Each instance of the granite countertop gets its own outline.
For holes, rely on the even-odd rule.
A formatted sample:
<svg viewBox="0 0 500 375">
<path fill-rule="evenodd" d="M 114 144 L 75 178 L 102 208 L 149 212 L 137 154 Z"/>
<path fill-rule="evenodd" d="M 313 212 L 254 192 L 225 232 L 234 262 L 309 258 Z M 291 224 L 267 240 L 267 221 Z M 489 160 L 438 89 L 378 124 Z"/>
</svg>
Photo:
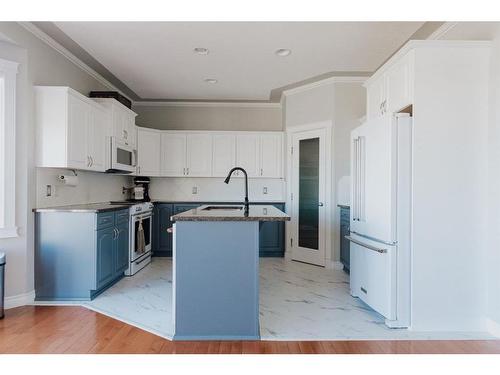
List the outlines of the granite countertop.
<svg viewBox="0 0 500 375">
<path fill-rule="evenodd" d="M 151 203 L 162 203 L 185 204 L 204 204 L 208 203 L 221 204 L 234 204 L 239 205 L 243 204 L 241 200 L 201 200 L 197 201 L 187 200 L 179 200 L 157 199 L 151 199 Z M 272 200 L 268 201 L 253 201 L 249 204 L 282 204 L 287 203 L 283 200 Z"/>
<path fill-rule="evenodd" d="M 111 204 L 108 202 L 104 202 L 100 203 L 83 204 L 63 206 L 42 208 L 34 208 L 32 212 L 70 212 L 83 213 L 87 212 L 94 213 L 102 212 L 119 210 L 129 208 L 129 205 L 121 204 Z"/>
<path fill-rule="evenodd" d="M 241 209 L 231 210 L 205 210 L 204 208 L 211 206 L 222 207 L 229 205 L 222 205 L 213 204 L 209 205 L 204 205 L 172 216 L 171 221 L 290 221 L 290 216 L 271 205 L 254 205 L 250 204 L 248 213 L 245 214 L 244 205 L 235 205 L 231 207 L 241 207 Z"/>
</svg>

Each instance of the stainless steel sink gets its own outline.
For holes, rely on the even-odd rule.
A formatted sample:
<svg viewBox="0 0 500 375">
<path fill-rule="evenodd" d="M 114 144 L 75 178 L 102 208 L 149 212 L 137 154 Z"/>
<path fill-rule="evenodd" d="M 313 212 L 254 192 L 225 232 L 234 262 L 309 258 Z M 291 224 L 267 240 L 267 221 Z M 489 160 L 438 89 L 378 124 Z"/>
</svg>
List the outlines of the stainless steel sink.
<svg viewBox="0 0 500 375">
<path fill-rule="evenodd" d="M 201 210 L 206 210 L 210 211 L 214 210 L 221 211 L 233 211 L 242 210 L 243 208 L 243 206 L 208 206 L 204 208 Z"/>
</svg>

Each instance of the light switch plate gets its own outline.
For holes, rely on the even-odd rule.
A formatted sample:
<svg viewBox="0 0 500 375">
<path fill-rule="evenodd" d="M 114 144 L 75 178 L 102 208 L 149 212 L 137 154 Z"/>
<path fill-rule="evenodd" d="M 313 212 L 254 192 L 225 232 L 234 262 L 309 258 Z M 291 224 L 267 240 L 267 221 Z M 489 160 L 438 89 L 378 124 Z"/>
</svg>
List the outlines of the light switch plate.
<svg viewBox="0 0 500 375">
<path fill-rule="evenodd" d="M 267 187 L 263 187 L 263 194 L 268 194 L 268 188 Z"/>
<path fill-rule="evenodd" d="M 52 185 L 46 185 L 46 197 L 48 197 L 52 196 Z"/>
<path fill-rule="evenodd" d="M 193 195 L 198 194 L 198 189 L 195 185 L 193 188 L 192 186 L 192 193 Z"/>
</svg>

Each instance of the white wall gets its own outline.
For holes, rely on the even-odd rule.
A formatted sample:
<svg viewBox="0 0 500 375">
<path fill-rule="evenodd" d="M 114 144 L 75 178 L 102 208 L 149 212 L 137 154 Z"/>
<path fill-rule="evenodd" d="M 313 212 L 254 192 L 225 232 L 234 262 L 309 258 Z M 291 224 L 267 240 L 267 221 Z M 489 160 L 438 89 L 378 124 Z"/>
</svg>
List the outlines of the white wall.
<svg viewBox="0 0 500 375">
<path fill-rule="evenodd" d="M 361 82 L 336 82 L 286 95 L 284 109 L 284 124 L 285 130 L 298 126 L 324 121 L 331 121 L 333 125 L 332 144 L 333 161 L 332 166 L 332 208 L 330 213 L 332 226 L 332 241 L 329 248 L 331 260 L 338 261 L 340 253 L 339 248 L 339 215 L 337 186 L 341 178 L 350 174 L 350 131 L 359 125 L 359 119 L 365 115 L 366 109 L 366 91 L 362 86 Z"/>
<path fill-rule="evenodd" d="M 249 131 L 278 131 L 282 130 L 281 109 L 278 105 L 271 105 L 265 104 L 261 105 L 229 104 L 229 105 L 221 103 L 220 105 L 203 105 L 151 106 L 134 106 L 133 109 L 138 115 L 136 118 L 136 123 L 141 126 L 165 130 L 212 130 Z"/>
<path fill-rule="evenodd" d="M 132 177 L 94 172 L 76 171 L 78 180 L 77 186 L 67 186 L 63 184 L 57 179 L 60 174 L 73 175 L 73 172 L 64 169 L 46 168 L 36 168 L 36 208 L 68 205 L 86 203 L 96 203 L 114 200 L 121 200 L 126 198 L 122 193 L 122 187 L 132 186 Z M 52 195 L 48 197 L 46 195 L 46 185 L 52 185 Z"/>
<path fill-rule="evenodd" d="M 490 101 L 488 138 L 489 142 L 488 147 L 488 174 L 489 178 L 488 185 L 488 238 L 486 264 L 488 268 L 488 295 L 487 306 L 488 318 L 492 320 L 494 324 L 493 330 L 500 336 L 500 220 L 500 28 L 499 26 L 493 41 L 490 68 Z"/>
<path fill-rule="evenodd" d="M 151 178 L 150 196 L 153 200 L 176 201 L 231 201 L 242 202 L 244 197 L 244 179 L 233 177 L 228 185 L 224 183 L 224 178 Z M 248 182 L 249 184 L 249 198 L 250 202 L 263 201 L 284 201 L 284 179 L 254 179 L 250 178 Z M 197 187 L 197 194 L 192 194 L 193 187 Z M 267 194 L 262 193 L 265 186 L 267 189 Z"/>
<path fill-rule="evenodd" d="M 38 191 L 36 187 L 37 176 L 34 165 L 35 129 L 33 116 L 34 110 L 33 85 L 62 85 L 69 86 L 86 95 L 92 90 L 103 90 L 107 88 L 46 44 L 15 22 L 0 22 L 0 33 L 3 39 L 9 42 L 0 41 L 0 58 L 20 62 L 17 89 L 16 159 L 16 224 L 19 228 L 19 237 L 10 239 L 0 239 L 0 249 L 7 255 L 6 278 L 6 303 L 7 307 L 15 304 L 24 303 L 31 294 L 34 286 L 34 251 L 33 247 L 34 239 L 33 213 L 31 211 L 36 205 L 36 196 Z M 48 177 L 42 171 L 39 177 L 43 180 Z M 79 198 L 78 194 L 73 197 L 67 197 L 67 201 Z M 103 181 L 109 176 L 102 175 Z M 90 179 L 95 182 L 94 177 Z"/>
<path fill-rule="evenodd" d="M 455 46 L 420 48 L 416 50 L 413 142 L 413 165 L 412 274 L 412 326 L 415 330 L 466 331 L 476 331 L 482 329 L 486 301 L 484 261 L 486 230 L 487 162 L 488 86 L 489 49 L 485 47 Z"/>
</svg>

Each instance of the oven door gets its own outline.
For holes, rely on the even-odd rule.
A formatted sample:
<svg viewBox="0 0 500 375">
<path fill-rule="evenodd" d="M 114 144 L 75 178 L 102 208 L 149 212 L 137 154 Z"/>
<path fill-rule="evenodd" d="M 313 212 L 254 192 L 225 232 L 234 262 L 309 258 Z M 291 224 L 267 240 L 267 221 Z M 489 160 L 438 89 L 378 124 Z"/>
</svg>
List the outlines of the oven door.
<svg viewBox="0 0 500 375">
<path fill-rule="evenodd" d="M 136 150 L 132 147 L 118 140 L 114 137 L 111 137 L 111 165 L 107 172 L 127 172 L 131 173 L 136 171 Z"/>
<path fill-rule="evenodd" d="M 150 212 L 148 213 L 143 213 L 132 216 L 131 223 L 132 227 L 131 250 L 131 257 L 130 261 L 132 262 L 144 255 L 151 252 L 152 246 L 151 242 L 152 240 L 152 213 Z M 142 235 L 144 240 L 141 239 Z M 143 235 L 141 233 L 142 228 Z"/>
</svg>

